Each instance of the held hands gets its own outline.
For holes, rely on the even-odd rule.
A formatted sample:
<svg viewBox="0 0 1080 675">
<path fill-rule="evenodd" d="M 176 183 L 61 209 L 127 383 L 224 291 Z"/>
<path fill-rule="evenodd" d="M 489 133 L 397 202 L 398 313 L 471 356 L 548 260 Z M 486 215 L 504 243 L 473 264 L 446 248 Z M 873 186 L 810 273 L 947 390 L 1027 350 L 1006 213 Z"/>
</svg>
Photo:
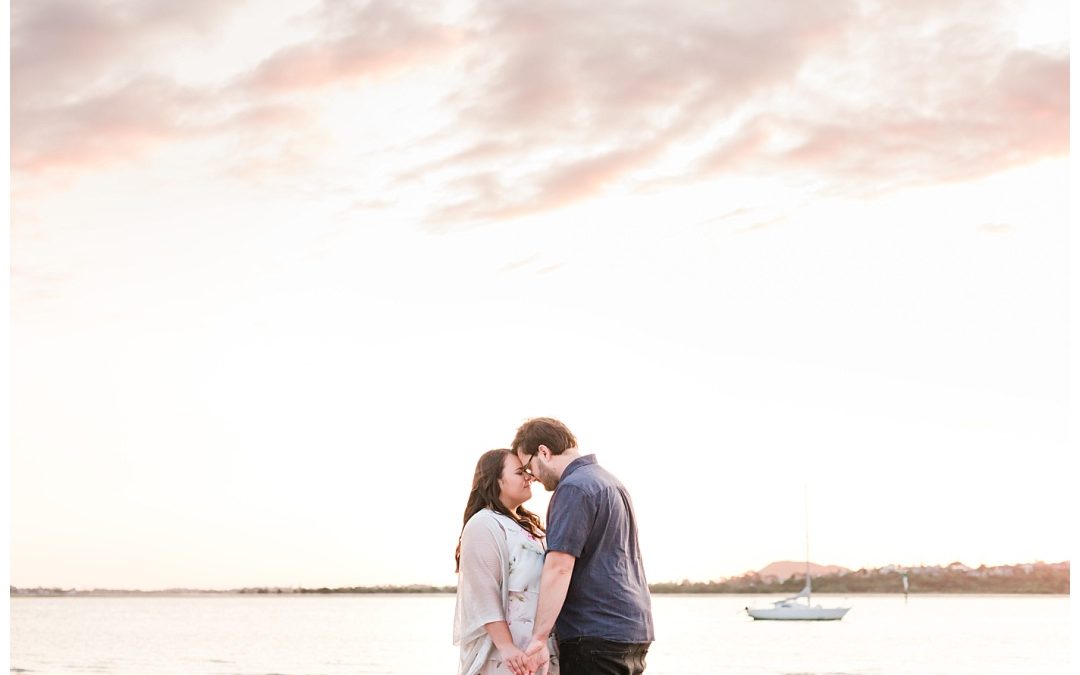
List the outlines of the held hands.
<svg viewBox="0 0 1080 675">
<path fill-rule="evenodd" d="M 526 648 L 525 653 L 527 659 L 527 674 L 531 675 L 536 672 L 539 675 L 547 675 L 550 658 L 550 654 L 546 640 L 539 640 L 534 638 Z"/>
<path fill-rule="evenodd" d="M 528 656 L 520 649 L 512 644 L 497 647 L 501 658 L 513 675 L 532 675 L 534 671 L 528 668 Z"/>
</svg>

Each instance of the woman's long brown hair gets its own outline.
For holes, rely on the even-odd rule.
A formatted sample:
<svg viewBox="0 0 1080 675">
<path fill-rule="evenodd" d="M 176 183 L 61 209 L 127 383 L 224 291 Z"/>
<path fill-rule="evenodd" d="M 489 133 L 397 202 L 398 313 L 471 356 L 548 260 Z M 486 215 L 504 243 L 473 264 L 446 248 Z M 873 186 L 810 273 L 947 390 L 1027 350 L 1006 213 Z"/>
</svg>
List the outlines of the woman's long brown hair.
<svg viewBox="0 0 1080 675">
<path fill-rule="evenodd" d="M 506 456 L 515 456 L 511 449 L 494 449 L 484 453 L 477 462 L 471 489 L 464 512 L 462 531 L 472 516 L 481 510 L 486 508 L 509 517 L 531 534 L 539 538 L 544 536 L 545 531 L 538 516 L 519 505 L 515 513 L 510 512 L 500 500 L 500 490 L 498 482 L 502 473 Z M 460 535 L 455 556 L 455 572 L 460 572 L 461 546 Z"/>
</svg>

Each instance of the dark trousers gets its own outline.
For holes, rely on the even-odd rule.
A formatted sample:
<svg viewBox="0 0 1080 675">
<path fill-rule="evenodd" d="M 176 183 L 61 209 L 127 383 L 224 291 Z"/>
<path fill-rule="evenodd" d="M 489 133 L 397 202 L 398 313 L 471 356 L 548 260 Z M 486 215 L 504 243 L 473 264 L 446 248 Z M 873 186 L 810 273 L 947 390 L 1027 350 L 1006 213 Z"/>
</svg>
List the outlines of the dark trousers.
<svg viewBox="0 0 1080 675">
<path fill-rule="evenodd" d="M 588 637 L 580 637 L 558 642 L 558 658 L 561 675 L 641 675 L 645 668 L 645 657 L 650 643 L 623 643 Z"/>
</svg>

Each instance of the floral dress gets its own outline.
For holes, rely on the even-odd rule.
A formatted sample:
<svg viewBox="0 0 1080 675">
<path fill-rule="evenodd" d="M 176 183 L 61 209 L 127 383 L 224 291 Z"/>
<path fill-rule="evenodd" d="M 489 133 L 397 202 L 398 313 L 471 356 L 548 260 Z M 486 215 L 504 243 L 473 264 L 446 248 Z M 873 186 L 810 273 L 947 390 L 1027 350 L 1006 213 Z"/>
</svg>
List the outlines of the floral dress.
<svg viewBox="0 0 1080 675">
<path fill-rule="evenodd" d="M 538 539 L 515 522 L 501 514 L 497 514 L 505 529 L 508 553 L 507 596 L 506 619 L 514 643 L 520 648 L 525 649 L 531 641 L 538 604 L 541 576 L 544 564 L 545 548 L 542 540 Z M 481 673 L 483 675 L 506 674 L 511 672 L 503 663 L 496 650 Z M 549 639 L 548 647 L 551 654 L 548 675 L 555 675 L 559 672 L 553 639 Z"/>
<path fill-rule="evenodd" d="M 460 674 L 506 675 L 511 672 L 483 628 L 484 624 L 499 620 L 506 620 L 514 644 L 524 650 L 532 640 L 545 552 L 543 541 L 532 535 L 510 518 L 486 509 L 473 516 L 462 533 L 462 562 L 455 622 L 455 643 L 462 647 Z M 559 671 L 554 638 L 548 640 L 550 656 L 548 675 L 557 675 Z"/>
</svg>

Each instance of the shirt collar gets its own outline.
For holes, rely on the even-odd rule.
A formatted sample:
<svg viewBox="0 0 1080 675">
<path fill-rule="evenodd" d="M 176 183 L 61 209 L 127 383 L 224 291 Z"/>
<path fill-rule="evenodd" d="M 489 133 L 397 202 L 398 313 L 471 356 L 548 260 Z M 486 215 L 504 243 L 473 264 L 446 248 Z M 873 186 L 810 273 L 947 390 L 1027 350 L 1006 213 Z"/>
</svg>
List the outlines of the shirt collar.
<svg viewBox="0 0 1080 675">
<path fill-rule="evenodd" d="M 589 454 L 577 458 L 570 463 L 563 472 L 561 479 L 564 479 L 568 477 L 575 471 L 585 466 L 597 464 L 597 459 L 595 454 Z"/>
</svg>

